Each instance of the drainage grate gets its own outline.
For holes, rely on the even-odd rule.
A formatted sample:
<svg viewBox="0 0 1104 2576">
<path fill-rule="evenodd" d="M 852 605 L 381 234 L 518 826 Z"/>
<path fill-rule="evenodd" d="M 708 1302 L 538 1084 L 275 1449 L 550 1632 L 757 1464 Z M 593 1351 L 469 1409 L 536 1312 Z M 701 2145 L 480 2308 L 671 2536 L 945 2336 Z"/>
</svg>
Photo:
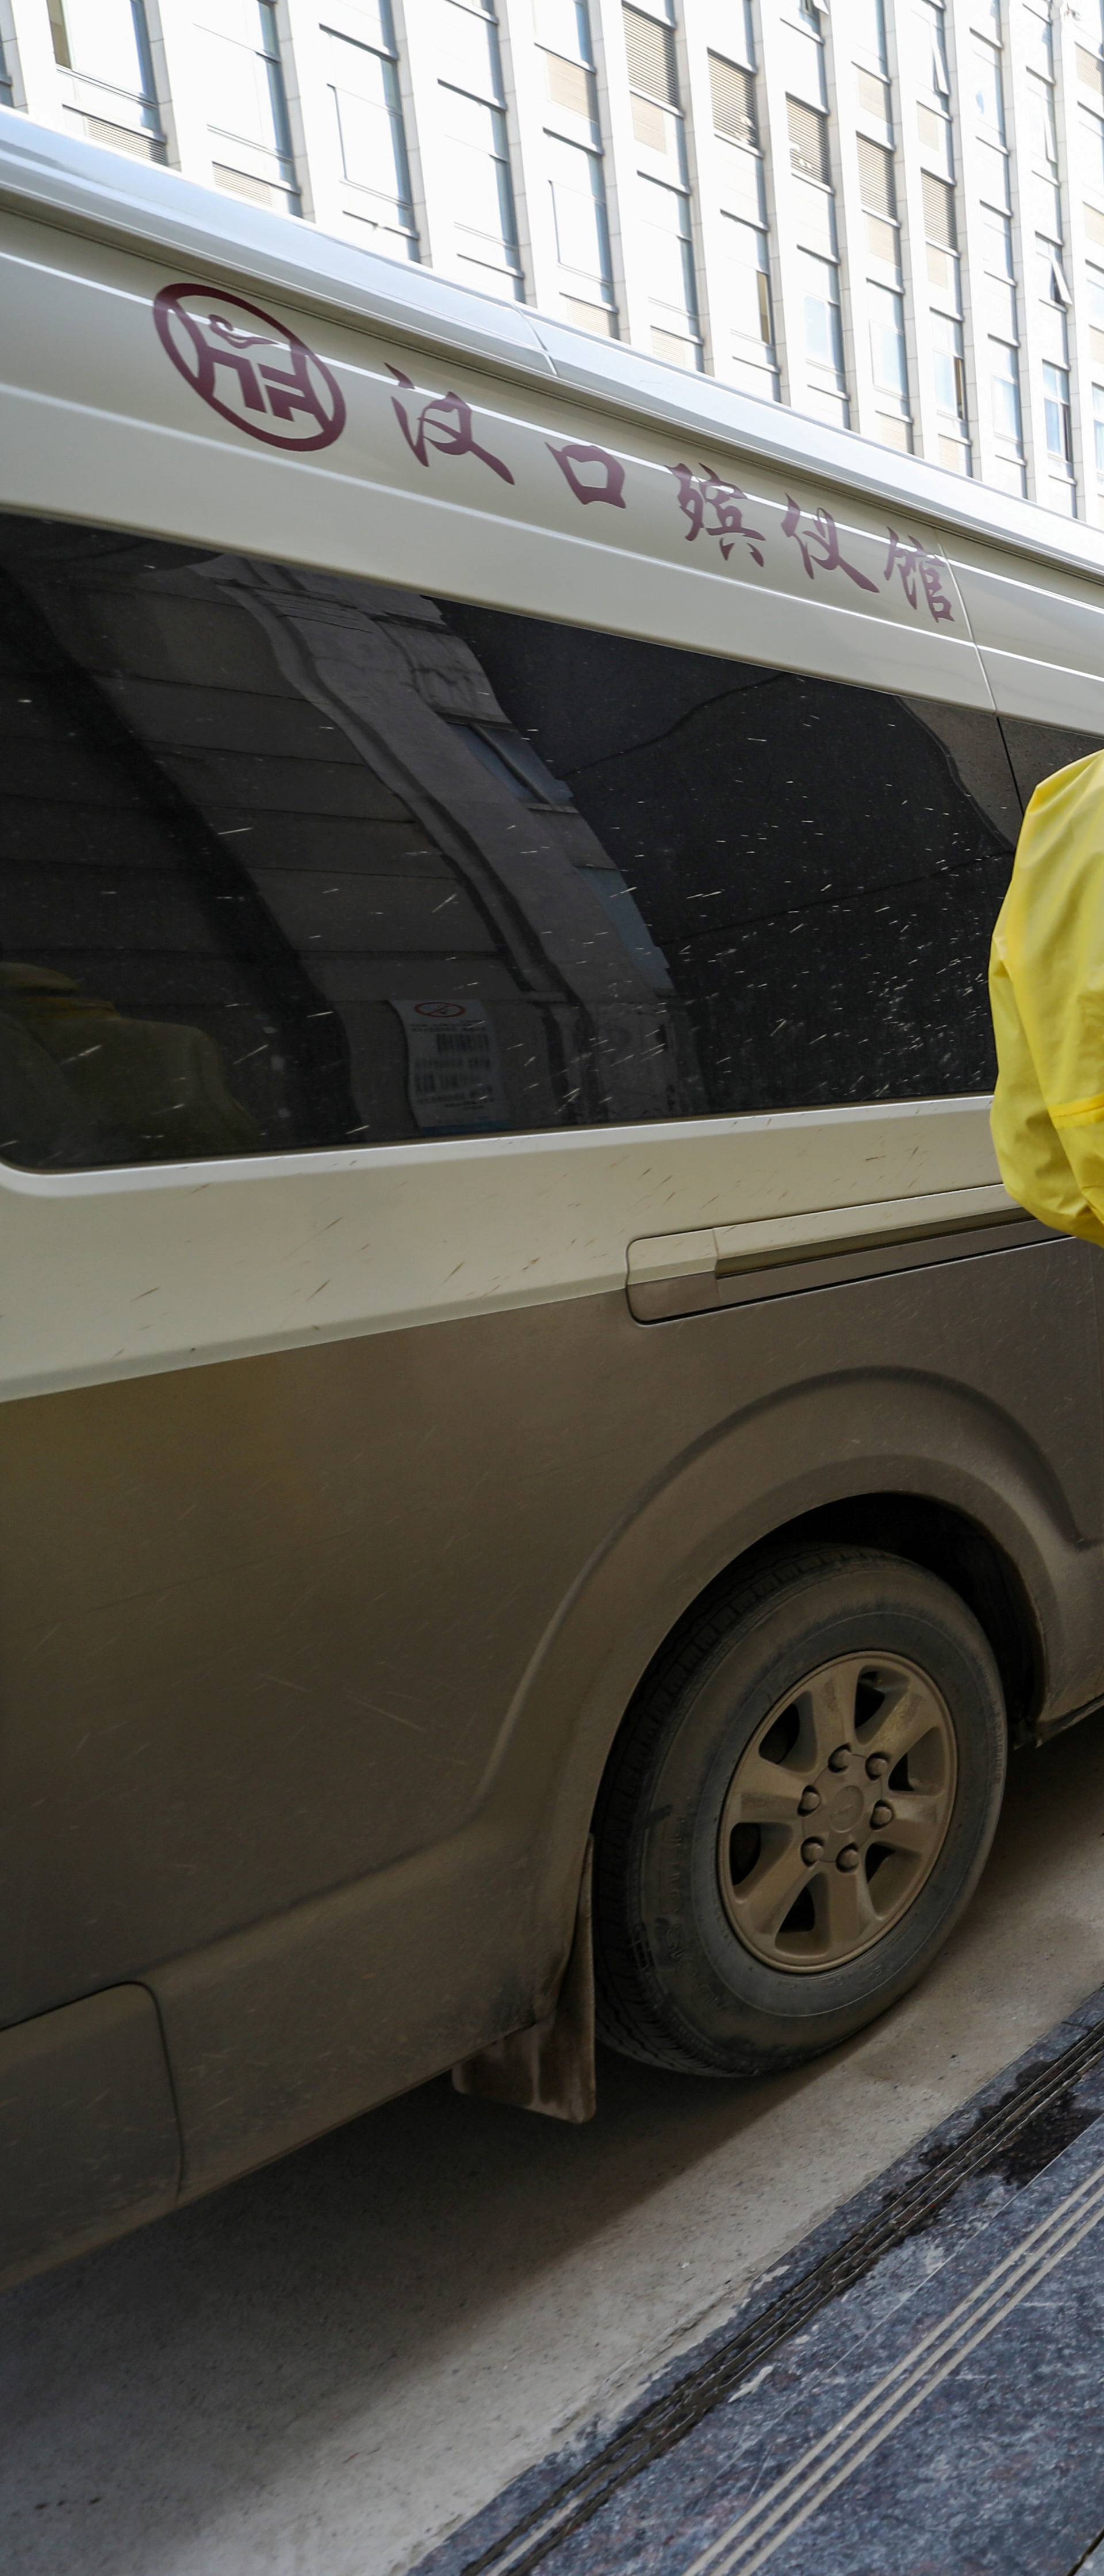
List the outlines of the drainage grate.
<svg viewBox="0 0 1104 2576">
<path fill-rule="evenodd" d="M 1046 2065 L 1026 2068 L 1003 2099 L 979 2115 L 969 2134 L 943 2149 L 933 2148 L 922 2172 L 894 2192 L 856 2231 L 666 2394 L 646 2406 L 591 2459 L 484 2551 L 463 2563 L 461 2576 L 531 2576 L 558 2546 L 584 2527 L 612 2497 L 677 2444 L 820 2310 L 863 2278 L 887 2252 L 927 2226 L 966 2180 L 992 2171 L 1022 2187 L 1099 2115 L 1071 2099 L 1081 2079 L 1104 2060 L 1104 2021 L 1095 2024 Z"/>
</svg>

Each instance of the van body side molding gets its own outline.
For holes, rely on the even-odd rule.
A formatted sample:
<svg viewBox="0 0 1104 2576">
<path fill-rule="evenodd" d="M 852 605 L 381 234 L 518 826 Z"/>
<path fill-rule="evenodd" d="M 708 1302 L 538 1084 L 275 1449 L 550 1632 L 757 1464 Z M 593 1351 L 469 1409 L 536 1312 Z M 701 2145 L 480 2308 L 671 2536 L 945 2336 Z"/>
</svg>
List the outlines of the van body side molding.
<svg viewBox="0 0 1104 2576">
<path fill-rule="evenodd" d="M 1048 1239 L 1048 1232 L 1016 1205 L 1000 1185 L 987 1185 L 764 1219 L 633 1241 L 628 1247 L 626 1287 L 629 1309 L 638 1321 L 649 1322 L 713 1310 L 757 1296 L 826 1284 L 886 1267 L 903 1267 Z"/>
<path fill-rule="evenodd" d="M 120 1984 L 0 2031 L 0 2287 L 9 2286 L 47 2263 L 74 2256 L 170 2209 L 178 2195 L 181 2161 L 180 2139 L 157 2008 L 144 1985 Z"/>
</svg>

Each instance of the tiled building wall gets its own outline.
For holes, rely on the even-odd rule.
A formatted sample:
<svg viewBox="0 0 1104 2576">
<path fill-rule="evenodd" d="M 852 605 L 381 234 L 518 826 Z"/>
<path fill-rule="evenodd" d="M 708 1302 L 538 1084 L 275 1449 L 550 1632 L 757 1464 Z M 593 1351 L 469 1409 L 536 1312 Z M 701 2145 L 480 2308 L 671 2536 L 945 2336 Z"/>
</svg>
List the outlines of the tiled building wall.
<svg viewBox="0 0 1104 2576">
<path fill-rule="evenodd" d="M 168 166 L 398 258 L 416 261 L 840 424 L 1072 515 L 1104 518 L 1104 0 L 0 0 L 0 105 Z"/>
</svg>

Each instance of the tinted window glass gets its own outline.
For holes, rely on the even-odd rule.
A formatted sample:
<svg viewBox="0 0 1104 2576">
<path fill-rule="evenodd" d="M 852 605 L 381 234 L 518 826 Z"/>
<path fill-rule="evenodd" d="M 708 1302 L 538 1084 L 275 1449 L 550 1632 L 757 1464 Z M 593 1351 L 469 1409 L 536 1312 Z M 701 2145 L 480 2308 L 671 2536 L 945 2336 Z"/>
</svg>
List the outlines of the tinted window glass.
<svg viewBox="0 0 1104 2576">
<path fill-rule="evenodd" d="M 985 1091 L 995 1073 L 986 991 L 989 937 L 1008 876 L 1021 813 L 995 717 L 456 605 L 449 621 L 469 638 L 504 708 L 570 789 L 577 807 L 620 872 L 664 956 L 693 1037 L 697 1069 L 710 1111 L 743 1111 Z"/>
<path fill-rule="evenodd" d="M 991 1078 L 985 958 L 1019 817 L 996 721 L 964 712 L 216 552 L 8 517 L 0 529 L 0 1154 L 36 1168 L 157 1160 L 935 1095 L 986 1088 Z"/>
<path fill-rule="evenodd" d="M 1000 721 L 1019 792 L 1025 807 L 1037 784 L 1059 770 L 1104 748 L 1104 737 L 1005 716 Z"/>
</svg>

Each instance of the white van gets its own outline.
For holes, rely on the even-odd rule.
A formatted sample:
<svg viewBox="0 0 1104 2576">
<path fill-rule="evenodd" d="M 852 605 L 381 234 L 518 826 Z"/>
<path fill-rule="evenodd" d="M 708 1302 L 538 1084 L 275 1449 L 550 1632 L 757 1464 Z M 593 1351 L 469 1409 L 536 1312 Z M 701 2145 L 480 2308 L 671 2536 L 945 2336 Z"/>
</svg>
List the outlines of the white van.
<svg viewBox="0 0 1104 2576">
<path fill-rule="evenodd" d="M 1026 798 L 1038 778 L 1104 740 L 1104 540 L 1000 495 L 0 113 L 0 723 L 0 1700 L 4 1723 L 0 2226 L 9 2278 L 149 2217 L 452 2065 L 460 2083 L 577 2117 L 593 2103 L 593 2030 L 642 2058 L 726 2077 L 790 2064 L 854 2032 L 922 1972 L 969 1897 L 994 1830 L 1008 1742 L 1042 1736 L 1104 1700 L 1099 1264 L 1088 1246 L 1047 1236 L 1003 1195 L 988 1135 L 987 946 Z"/>
</svg>

